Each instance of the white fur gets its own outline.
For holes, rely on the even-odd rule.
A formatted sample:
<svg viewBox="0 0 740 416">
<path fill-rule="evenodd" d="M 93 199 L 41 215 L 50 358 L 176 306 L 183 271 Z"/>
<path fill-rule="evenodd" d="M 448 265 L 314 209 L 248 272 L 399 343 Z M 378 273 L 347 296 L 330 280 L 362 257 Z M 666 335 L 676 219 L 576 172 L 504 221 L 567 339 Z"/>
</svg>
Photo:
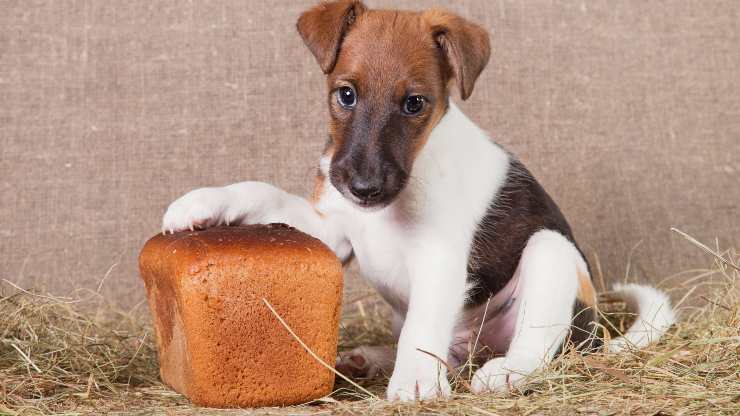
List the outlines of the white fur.
<svg viewBox="0 0 740 416">
<path fill-rule="evenodd" d="M 551 361 L 553 356 L 568 334 L 572 317 L 572 310 L 578 290 L 578 269 L 585 270 L 585 263 L 577 249 L 566 237 L 554 231 L 541 230 L 531 236 L 524 250 L 516 273 L 522 286 L 520 294 L 521 298 L 514 335 L 506 355 L 488 362 L 475 373 L 471 386 L 475 393 L 481 393 L 485 391 L 506 391 L 511 387 L 516 387 L 527 375 Z"/>
<path fill-rule="evenodd" d="M 676 319 L 668 297 L 665 293 L 649 286 L 634 284 L 616 284 L 612 290 L 626 302 L 628 310 L 637 311 L 638 317 L 634 323 L 623 336 L 611 340 L 607 345 L 607 350 L 611 352 L 618 352 L 630 348 L 643 348 L 657 341 L 665 334 L 669 327 L 675 323 Z"/>
<path fill-rule="evenodd" d="M 388 388 L 388 398 L 406 401 L 448 396 L 450 392 L 445 366 L 426 352 L 446 360 L 456 330 L 464 320 L 462 312 L 468 288 L 466 284 L 468 259 L 476 228 L 509 173 L 509 156 L 452 103 L 447 113 L 434 129 L 415 162 L 409 183 L 393 203 L 383 209 L 372 211 L 359 209 L 349 201 L 326 178 L 320 198 L 314 207 L 305 200 L 263 183 L 245 182 L 221 188 L 203 188 L 190 192 L 171 204 L 163 218 L 163 229 L 169 231 L 222 224 L 276 222 L 287 223 L 322 240 L 343 260 L 354 252 L 364 277 L 376 288 L 394 309 L 396 326 L 400 327 L 396 363 Z M 514 335 L 507 356 L 490 361 L 475 374 L 473 385 L 474 391 L 500 390 L 550 361 L 556 349 L 567 333 L 578 285 L 577 270 L 585 272 L 586 266 L 572 243 L 556 232 L 544 230 L 534 234 L 529 240 L 516 273 L 521 285 Z M 328 178 L 330 159 L 326 156 L 319 162 L 324 177 Z M 642 339 L 628 338 L 640 344 Z"/>
<path fill-rule="evenodd" d="M 332 219 L 323 217 L 316 212 L 308 201 L 303 198 L 290 194 L 271 185 L 259 182 L 242 182 L 223 187 L 212 187 L 193 190 L 171 203 L 164 216 L 162 228 L 163 232 L 171 232 L 199 227 L 247 223 L 287 223 L 319 239 L 332 249 L 340 259 L 344 260 L 351 255 L 351 247 L 346 238 L 339 230 Z"/>
</svg>

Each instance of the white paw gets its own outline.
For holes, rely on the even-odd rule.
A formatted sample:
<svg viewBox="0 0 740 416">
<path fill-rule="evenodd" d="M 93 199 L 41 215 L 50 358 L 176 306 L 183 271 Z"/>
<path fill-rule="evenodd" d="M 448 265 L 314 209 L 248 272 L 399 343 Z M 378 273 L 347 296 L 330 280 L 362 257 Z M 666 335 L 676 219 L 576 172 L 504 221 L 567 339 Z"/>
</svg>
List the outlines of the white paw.
<svg viewBox="0 0 740 416">
<path fill-rule="evenodd" d="M 451 388 L 446 376 L 446 370 L 439 364 L 425 360 L 417 364 L 417 369 L 410 371 L 399 370 L 394 372 L 389 382 L 387 393 L 388 399 L 392 401 L 411 402 L 418 400 L 423 401 L 438 399 L 445 399 L 451 397 Z"/>
<path fill-rule="evenodd" d="M 220 188 L 200 188 L 187 193 L 170 204 L 163 218 L 162 227 L 162 232 L 173 232 L 198 228 L 204 228 L 219 225 L 222 221 L 226 207 L 226 202 L 225 191 Z"/>
<path fill-rule="evenodd" d="M 536 361 L 530 360 L 515 360 L 505 357 L 499 357 L 488 361 L 485 365 L 475 372 L 471 384 L 471 390 L 476 394 L 488 392 L 508 393 L 515 389 L 519 389 L 523 386 L 527 376 L 537 368 Z"/>
</svg>

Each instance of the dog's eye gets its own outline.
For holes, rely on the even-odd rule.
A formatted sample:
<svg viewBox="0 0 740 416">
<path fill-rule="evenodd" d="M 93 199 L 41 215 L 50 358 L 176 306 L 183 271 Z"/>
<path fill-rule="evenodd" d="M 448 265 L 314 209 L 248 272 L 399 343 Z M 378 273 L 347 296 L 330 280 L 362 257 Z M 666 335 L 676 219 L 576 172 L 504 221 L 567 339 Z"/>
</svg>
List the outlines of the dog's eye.
<svg viewBox="0 0 740 416">
<path fill-rule="evenodd" d="M 342 86 L 337 91 L 337 97 L 339 104 L 346 108 L 352 108 L 356 105 L 357 99 L 356 94 L 353 88 L 348 86 Z"/>
<path fill-rule="evenodd" d="M 406 98 L 403 109 L 406 114 L 413 115 L 419 113 L 423 109 L 425 102 L 425 98 L 420 95 L 411 95 Z"/>
</svg>

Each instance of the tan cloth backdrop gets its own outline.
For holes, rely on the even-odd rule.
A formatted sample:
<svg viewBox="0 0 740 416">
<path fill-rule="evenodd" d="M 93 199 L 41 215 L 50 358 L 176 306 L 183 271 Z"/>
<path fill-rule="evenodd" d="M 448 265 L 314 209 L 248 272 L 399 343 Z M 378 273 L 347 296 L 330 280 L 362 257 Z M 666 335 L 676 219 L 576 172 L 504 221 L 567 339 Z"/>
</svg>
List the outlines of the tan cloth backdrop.
<svg viewBox="0 0 740 416">
<path fill-rule="evenodd" d="M 226 184 L 247 179 L 267 181 L 303 195 L 309 191 L 313 168 L 326 136 L 323 76 L 294 29 L 295 19 L 313 1 L 124 1 L 0 0 L 0 278 L 61 293 L 80 287 L 95 288 L 106 273 L 105 294 L 129 306 L 144 296 L 136 271 L 136 256 L 144 241 L 159 229 L 161 214 L 171 199 L 197 186 Z M 709 242 L 716 236 L 724 246 L 737 245 L 740 232 L 740 2 L 640 1 L 366 0 L 369 6 L 416 8 L 446 6 L 490 28 L 494 47 L 492 62 L 463 109 L 499 141 L 519 155 L 561 205 L 589 257 L 598 255 L 608 279 L 622 279 L 631 252 L 633 277 L 656 280 L 689 267 L 705 266 L 707 258 L 668 230 L 673 225 Z"/>
</svg>

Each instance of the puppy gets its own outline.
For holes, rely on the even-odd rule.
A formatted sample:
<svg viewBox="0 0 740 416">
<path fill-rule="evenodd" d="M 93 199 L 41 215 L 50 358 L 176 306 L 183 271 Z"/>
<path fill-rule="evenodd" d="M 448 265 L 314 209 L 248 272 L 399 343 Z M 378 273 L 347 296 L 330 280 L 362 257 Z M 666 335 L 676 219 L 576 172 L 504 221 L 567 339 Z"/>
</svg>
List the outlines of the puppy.
<svg viewBox="0 0 740 416">
<path fill-rule="evenodd" d="M 520 161 L 494 142 L 449 99 L 454 87 L 464 101 L 472 94 L 476 81 L 490 58 L 489 36 L 483 28 L 449 12 L 437 9 L 421 12 L 371 10 L 358 0 L 339 0 L 322 3 L 300 15 L 296 28 L 327 77 L 329 114 L 328 141 L 320 159 L 314 194 L 308 201 L 264 183 L 246 182 L 223 187 L 197 189 L 172 202 L 163 218 L 163 230 L 172 231 L 226 224 L 284 222 L 323 240 L 344 262 L 355 256 L 363 275 L 393 308 L 393 327 L 399 341 L 394 359 L 392 350 L 373 347 L 360 348 L 340 357 L 338 367 L 356 375 L 393 367 L 387 391 L 388 399 L 406 401 L 450 396 L 447 366 L 458 367 L 472 359 L 480 365 L 471 382 L 473 392 L 502 391 L 521 386 L 527 375 L 545 365 L 568 344 L 585 350 L 601 344 L 595 333 L 598 306 L 589 266 L 560 210 Z M 608 348 L 642 347 L 658 339 L 675 320 L 667 296 L 648 286 L 629 285 L 617 289 L 627 301 L 636 305 L 640 316 L 624 337 L 612 340 Z"/>
</svg>

